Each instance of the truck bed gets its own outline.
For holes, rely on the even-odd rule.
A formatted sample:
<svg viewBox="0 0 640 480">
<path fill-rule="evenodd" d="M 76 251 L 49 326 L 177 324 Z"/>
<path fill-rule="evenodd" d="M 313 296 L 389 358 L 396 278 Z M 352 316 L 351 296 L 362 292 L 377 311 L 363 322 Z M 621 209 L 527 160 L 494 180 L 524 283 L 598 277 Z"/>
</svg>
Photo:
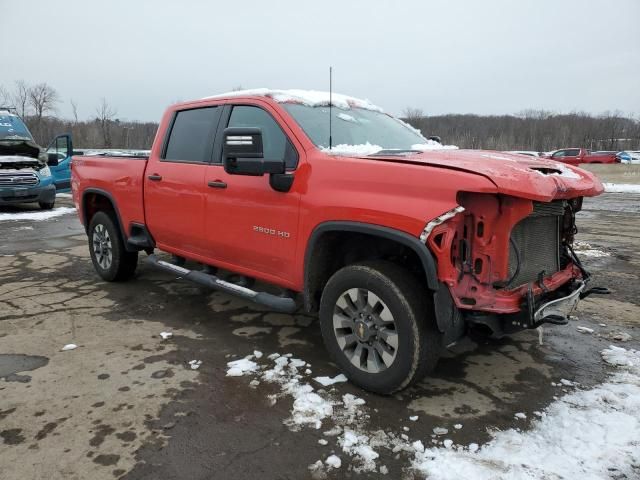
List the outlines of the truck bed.
<svg viewBox="0 0 640 480">
<path fill-rule="evenodd" d="M 91 192 L 99 192 L 107 194 L 111 199 L 119 213 L 121 225 L 128 225 L 132 222 L 144 223 L 143 191 L 144 187 L 144 176 L 148 157 L 137 155 L 82 155 L 73 157 L 72 162 L 74 188 L 73 189 L 74 202 L 80 214 L 80 218 L 84 221 L 84 209 L 86 205 L 86 198 L 78 198 L 78 192 L 83 192 L 83 197 L 87 197 Z M 124 232 L 127 237 L 129 232 Z"/>
</svg>

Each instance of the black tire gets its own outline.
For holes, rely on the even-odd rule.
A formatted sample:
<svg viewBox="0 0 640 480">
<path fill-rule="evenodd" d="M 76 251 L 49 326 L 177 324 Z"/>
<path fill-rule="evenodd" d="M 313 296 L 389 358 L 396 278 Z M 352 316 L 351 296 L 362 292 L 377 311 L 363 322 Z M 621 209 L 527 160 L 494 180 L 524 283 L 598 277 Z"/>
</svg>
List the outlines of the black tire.
<svg viewBox="0 0 640 480">
<path fill-rule="evenodd" d="M 137 266 L 138 252 L 129 252 L 125 249 L 122 236 L 117 222 L 114 217 L 106 212 L 98 212 L 92 218 L 90 223 L 88 232 L 89 248 L 92 262 L 97 273 L 106 281 L 123 281 L 132 277 L 135 272 Z M 106 238 L 105 242 L 103 246 L 97 247 L 94 243 L 94 238 Z M 106 262 L 105 258 L 109 258 L 108 251 L 110 251 L 110 260 Z M 106 247 L 108 241 L 109 248 Z M 102 232 L 106 231 L 106 235 Z"/>
<path fill-rule="evenodd" d="M 50 210 L 54 208 L 55 204 L 55 200 L 51 202 L 38 202 L 40 208 L 44 210 Z"/>
<path fill-rule="evenodd" d="M 329 280 L 322 294 L 319 314 L 323 339 L 332 360 L 339 366 L 350 381 L 364 389 L 375 393 L 389 395 L 403 389 L 421 379 L 436 366 L 441 350 L 441 335 L 436 328 L 431 306 L 431 297 L 425 286 L 404 268 L 386 261 L 371 261 L 345 267 L 336 272 Z M 340 311 L 337 303 L 349 289 L 363 289 L 376 295 L 393 316 L 396 347 L 394 360 L 381 371 L 373 373 L 363 370 L 361 355 L 356 362 L 361 363 L 360 368 L 354 365 L 348 355 L 347 350 L 343 351 L 338 342 L 338 334 L 334 327 L 334 312 Z M 365 361 L 371 355 L 373 347 L 363 347 L 370 350 L 364 354 Z"/>
</svg>

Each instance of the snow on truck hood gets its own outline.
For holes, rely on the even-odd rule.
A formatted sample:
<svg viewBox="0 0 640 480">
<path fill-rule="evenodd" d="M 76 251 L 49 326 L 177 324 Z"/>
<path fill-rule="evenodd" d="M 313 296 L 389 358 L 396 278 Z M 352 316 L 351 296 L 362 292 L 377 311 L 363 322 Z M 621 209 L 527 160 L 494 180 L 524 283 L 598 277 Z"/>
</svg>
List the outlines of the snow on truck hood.
<svg viewBox="0 0 640 480">
<path fill-rule="evenodd" d="M 595 175 L 585 170 L 546 159 L 499 152 L 476 150 L 432 150 L 410 155 L 396 156 L 363 156 L 358 158 L 371 160 L 415 164 L 459 170 L 483 176 L 490 180 L 497 188 L 497 193 L 546 202 L 560 198 L 570 198 L 578 196 L 595 196 L 603 192 L 602 184 Z"/>
</svg>

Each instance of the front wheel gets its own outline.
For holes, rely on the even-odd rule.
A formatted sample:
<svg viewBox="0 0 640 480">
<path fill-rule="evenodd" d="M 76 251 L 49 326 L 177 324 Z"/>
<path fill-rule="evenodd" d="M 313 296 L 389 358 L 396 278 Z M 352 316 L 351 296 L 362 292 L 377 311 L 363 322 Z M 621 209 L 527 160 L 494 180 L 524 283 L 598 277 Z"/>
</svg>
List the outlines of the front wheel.
<svg viewBox="0 0 640 480">
<path fill-rule="evenodd" d="M 138 252 L 128 252 L 125 248 L 119 227 L 113 217 L 105 212 L 98 212 L 91 219 L 88 234 L 90 254 L 96 272 L 106 281 L 117 281 L 126 280 L 132 277 L 137 267 Z"/>
<path fill-rule="evenodd" d="M 383 261 L 373 261 L 345 267 L 336 272 L 329 280 L 323 292 L 320 308 L 320 321 L 323 338 L 328 351 L 333 360 L 353 383 L 367 390 L 381 394 L 391 394 L 402 389 L 419 380 L 428 372 L 434 368 L 439 356 L 441 345 L 441 336 L 430 313 L 428 292 L 410 272 L 395 264 Z"/>
<path fill-rule="evenodd" d="M 55 202 L 56 201 L 51 201 L 53 202 L 39 202 L 39 207 L 44 210 L 50 210 L 54 208 Z"/>
</svg>

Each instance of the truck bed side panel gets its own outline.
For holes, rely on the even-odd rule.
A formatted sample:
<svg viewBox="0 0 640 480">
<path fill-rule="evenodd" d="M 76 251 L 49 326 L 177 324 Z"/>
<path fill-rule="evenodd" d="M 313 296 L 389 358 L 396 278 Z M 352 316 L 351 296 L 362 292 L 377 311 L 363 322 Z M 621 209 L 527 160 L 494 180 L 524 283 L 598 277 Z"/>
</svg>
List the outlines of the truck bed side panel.
<svg viewBox="0 0 640 480">
<path fill-rule="evenodd" d="M 72 181 L 73 197 L 82 222 L 85 217 L 82 208 L 82 198 L 86 191 L 96 190 L 106 192 L 114 203 L 125 231 L 124 235 L 128 236 L 130 224 L 134 222 L 144 223 L 143 191 L 144 177 L 147 162 L 145 158 L 75 156 L 73 160 L 72 173 Z"/>
</svg>

